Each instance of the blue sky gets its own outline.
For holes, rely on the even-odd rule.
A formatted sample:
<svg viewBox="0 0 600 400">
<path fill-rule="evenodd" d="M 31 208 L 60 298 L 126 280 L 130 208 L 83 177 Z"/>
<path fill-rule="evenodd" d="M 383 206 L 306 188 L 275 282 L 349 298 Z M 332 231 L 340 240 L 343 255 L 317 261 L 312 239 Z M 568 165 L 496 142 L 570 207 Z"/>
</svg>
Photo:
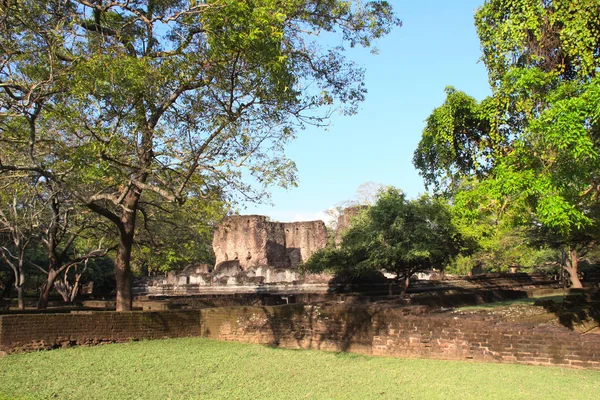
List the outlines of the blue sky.
<svg viewBox="0 0 600 400">
<path fill-rule="evenodd" d="M 434 1 L 429 2 L 392 0 L 391 4 L 404 25 L 376 44 L 380 54 L 373 55 L 366 50 L 348 52 L 348 56 L 366 69 L 367 98 L 356 115 L 347 117 L 334 113 L 329 129 L 310 128 L 299 133 L 297 139 L 288 146 L 287 155 L 297 163 L 299 180 L 297 188 L 287 190 L 272 188 L 272 206 L 247 204 L 239 213 L 269 215 L 273 220 L 288 221 L 322 219 L 324 211 L 338 203 L 355 198 L 357 187 L 369 181 L 399 187 L 411 198 L 425 191 L 422 180 L 412 165 L 413 152 L 419 142 L 426 119 L 434 108 L 442 104 L 445 97 L 444 88 L 450 85 L 464 91 L 478 99 L 482 99 L 490 93 L 484 64 L 479 62 L 480 49 L 473 18 L 475 10 L 483 4 L 483 0 Z"/>
</svg>

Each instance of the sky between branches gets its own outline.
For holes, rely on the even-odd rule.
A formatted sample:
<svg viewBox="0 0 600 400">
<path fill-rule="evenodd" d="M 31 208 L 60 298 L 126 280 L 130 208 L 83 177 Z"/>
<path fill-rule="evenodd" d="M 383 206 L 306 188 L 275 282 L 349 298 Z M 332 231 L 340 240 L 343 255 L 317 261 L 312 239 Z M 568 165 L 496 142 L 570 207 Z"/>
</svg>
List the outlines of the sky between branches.
<svg viewBox="0 0 600 400">
<path fill-rule="evenodd" d="M 272 188 L 272 206 L 248 204 L 239 208 L 240 214 L 260 214 L 270 216 L 273 220 L 290 221 L 326 219 L 324 211 L 342 201 L 354 199 L 358 186 L 369 181 L 400 187 L 411 199 L 425 191 L 422 179 L 412 165 L 412 157 L 425 125 L 425 120 L 434 108 L 442 104 L 445 98 L 444 87 L 451 85 L 480 100 L 487 96 L 490 92 L 484 65 L 478 61 L 481 53 L 473 18 L 476 9 L 483 4 L 483 0 L 465 0 L 455 1 L 433 0 L 426 2 L 390 0 L 404 25 L 376 44 L 380 54 L 374 55 L 363 49 L 347 51 L 348 57 L 366 69 L 367 98 L 356 115 L 350 117 L 334 114 L 328 128 L 310 128 L 299 132 L 297 139 L 288 146 L 287 154 L 298 166 L 298 187 L 290 190 Z"/>
</svg>

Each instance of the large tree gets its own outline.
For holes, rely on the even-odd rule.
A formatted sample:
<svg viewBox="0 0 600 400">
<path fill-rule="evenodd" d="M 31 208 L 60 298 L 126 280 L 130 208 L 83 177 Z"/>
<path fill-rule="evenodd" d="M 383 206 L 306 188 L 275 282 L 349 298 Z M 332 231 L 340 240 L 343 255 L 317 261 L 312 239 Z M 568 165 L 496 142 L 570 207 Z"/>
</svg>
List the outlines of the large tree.
<svg viewBox="0 0 600 400">
<path fill-rule="evenodd" d="M 387 1 L 352 2 L 337 0 L 314 1 L 310 0 L 215 0 L 203 1 L 139 0 L 122 2 L 107 0 L 46 0 L 40 1 L 10 0 L 2 3 L 0 46 L 4 49 L 0 67 L 2 98 L 3 132 L 9 132 L 11 149 L 0 163 L 3 172 L 27 171 L 55 181 L 88 208 L 108 219 L 119 232 L 116 260 L 117 310 L 131 310 L 131 256 L 140 208 L 149 192 L 167 201 L 183 203 L 188 196 L 207 197 L 216 185 L 256 200 L 264 187 L 272 184 L 289 185 L 295 183 L 295 166 L 283 153 L 284 145 L 307 123 L 321 124 L 335 106 L 351 114 L 365 95 L 362 70 L 344 57 L 343 46 L 327 47 L 316 37 L 340 31 L 342 44 L 368 46 L 398 23 Z M 258 191 L 251 190 L 251 177 L 258 182 Z"/>
<path fill-rule="evenodd" d="M 504 207 L 527 206 L 533 217 L 529 219 L 566 238 L 587 227 L 593 230 L 596 223 L 592 210 L 596 207 L 600 186 L 600 79 L 597 74 L 600 62 L 600 1 L 489 0 L 477 11 L 475 20 L 492 91 L 491 97 L 479 102 L 464 93 L 451 89 L 444 104 L 431 113 L 413 161 L 428 183 L 447 193 L 458 187 L 465 178 L 474 177 L 483 180 Z"/>
<path fill-rule="evenodd" d="M 424 196 L 415 200 L 408 200 L 402 192 L 394 188 L 389 188 L 385 192 L 381 192 L 375 204 L 363 210 L 354 220 L 350 228 L 344 233 L 339 247 L 331 247 L 318 251 L 305 263 L 304 268 L 312 272 L 327 270 L 339 275 L 359 277 L 373 271 L 384 271 L 393 274 L 403 293 L 408 287 L 410 278 L 416 273 L 433 269 L 443 270 L 461 250 L 463 246 L 463 239 L 453 223 L 449 206 L 444 201 Z"/>
</svg>

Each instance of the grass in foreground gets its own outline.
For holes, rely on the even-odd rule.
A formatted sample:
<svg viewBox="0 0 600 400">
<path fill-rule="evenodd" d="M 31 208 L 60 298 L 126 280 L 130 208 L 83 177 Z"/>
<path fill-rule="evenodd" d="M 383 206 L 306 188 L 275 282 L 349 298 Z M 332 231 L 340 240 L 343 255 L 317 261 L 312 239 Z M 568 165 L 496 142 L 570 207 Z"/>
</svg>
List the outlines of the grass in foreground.
<svg viewBox="0 0 600 400">
<path fill-rule="evenodd" d="M 311 351 L 275 349 L 263 346 L 217 341 L 199 338 L 188 338 L 138 342 L 125 344 L 49 351 L 0 357 L 0 398 L 11 399 L 267 399 L 555 399 L 591 399 L 600 397 L 600 372 L 596 371 L 518 365 L 389 358 Z"/>
</svg>

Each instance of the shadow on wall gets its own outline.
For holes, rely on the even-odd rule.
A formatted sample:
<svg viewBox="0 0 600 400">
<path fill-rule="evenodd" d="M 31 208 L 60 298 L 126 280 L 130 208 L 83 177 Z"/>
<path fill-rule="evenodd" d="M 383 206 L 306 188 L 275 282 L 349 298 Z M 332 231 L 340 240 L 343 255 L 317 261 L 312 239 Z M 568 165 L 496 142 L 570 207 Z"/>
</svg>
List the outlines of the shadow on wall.
<svg viewBox="0 0 600 400">
<path fill-rule="evenodd" d="M 346 306 L 342 308 L 334 308 L 330 307 L 324 308 L 320 305 L 299 305 L 295 306 L 275 307 L 261 307 L 266 320 L 262 328 L 270 330 L 271 341 L 269 345 L 277 347 L 281 345 L 302 348 L 325 350 L 332 350 L 344 352 L 359 348 L 369 351 L 371 347 L 375 327 L 372 322 L 377 318 L 380 311 L 361 307 Z M 288 343 L 292 337 L 295 343 Z"/>
<path fill-rule="evenodd" d="M 265 251 L 267 260 L 267 264 L 274 267 L 288 267 L 290 266 L 289 262 L 286 258 L 286 248 L 285 244 L 279 243 L 275 241 L 271 240 L 266 240 L 266 246 Z"/>
<path fill-rule="evenodd" d="M 600 291 L 596 290 L 575 289 L 571 289 L 561 304 L 549 299 L 543 299 L 535 302 L 534 305 L 542 306 L 549 312 L 554 313 L 558 318 L 560 324 L 572 330 L 578 330 L 583 333 L 597 329 L 600 325 Z"/>
<path fill-rule="evenodd" d="M 303 260 L 302 249 L 298 247 L 286 247 L 286 245 L 270 240 L 266 242 L 267 265 L 272 267 L 279 268 L 286 268 L 297 269 L 300 264 Z"/>
</svg>

